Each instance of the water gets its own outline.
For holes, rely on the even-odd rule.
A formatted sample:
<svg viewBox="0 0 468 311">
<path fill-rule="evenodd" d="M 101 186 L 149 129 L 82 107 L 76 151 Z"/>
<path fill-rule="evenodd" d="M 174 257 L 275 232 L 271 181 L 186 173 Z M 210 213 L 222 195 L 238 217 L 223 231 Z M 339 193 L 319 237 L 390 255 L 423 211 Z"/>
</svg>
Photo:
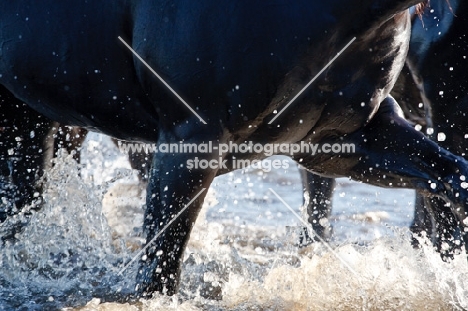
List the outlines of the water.
<svg viewBox="0 0 468 311">
<path fill-rule="evenodd" d="M 414 191 L 375 188 L 343 179 L 338 182 L 334 198 L 334 209 L 331 221 L 335 231 L 331 245 L 344 264 L 324 246 L 317 243 L 304 248 L 298 248 L 295 230 L 301 223 L 268 189 L 272 188 L 291 206 L 298 211 L 302 201 L 299 175 L 292 162 L 289 170 L 266 172 L 252 170 L 235 172 L 215 179 L 193 232 L 184 259 L 180 293 L 173 297 L 157 296 L 151 299 L 125 301 L 126 294 L 133 289 L 136 268 L 134 264 L 119 277 L 118 272 L 142 247 L 141 226 L 145 193 L 123 155 L 119 154 L 108 138 L 91 134 L 83 150 L 83 168 L 79 178 L 77 164 L 65 155 L 58 159 L 53 171 L 46 175 L 45 207 L 31 218 L 30 224 L 18 238 L 19 242 L 3 247 L 0 259 L 0 310 L 45 310 L 65 308 L 69 310 L 459 310 L 468 309 L 468 265 L 464 256 L 456 256 L 453 262 L 444 263 L 428 244 L 417 251 L 411 247 L 407 228 L 412 219 Z"/>
</svg>

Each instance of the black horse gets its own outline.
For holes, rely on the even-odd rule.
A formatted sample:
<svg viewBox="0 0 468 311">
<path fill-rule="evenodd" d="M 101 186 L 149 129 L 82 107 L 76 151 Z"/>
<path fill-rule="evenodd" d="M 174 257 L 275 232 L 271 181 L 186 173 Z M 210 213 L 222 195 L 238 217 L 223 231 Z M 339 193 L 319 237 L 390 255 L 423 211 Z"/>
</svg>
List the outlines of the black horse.
<svg viewBox="0 0 468 311">
<path fill-rule="evenodd" d="M 69 2 L 20 0 L 13 2 L 3 1 L 0 5 L 0 78 L 3 96 L 10 97 L 5 107 L 14 107 L 24 102 L 36 111 L 56 121 L 102 132 L 121 139 L 167 144 L 181 142 L 192 145 L 210 141 L 216 144 L 251 141 L 258 143 L 347 143 L 355 145 L 355 154 L 295 154 L 294 159 L 311 171 L 330 177 L 346 176 L 379 186 L 416 188 L 428 195 L 439 196 L 451 202 L 454 214 L 463 221 L 468 194 L 460 177 L 468 173 L 465 160 L 443 149 L 412 128 L 399 114 L 396 102 L 389 94 L 404 63 L 409 43 L 411 24 L 407 8 L 419 2 L 412 0 L 297 1 L 293 4 L 279 0 L 265 2 L 239 1 L 142 1 Z M 218 160 L 218 153 L 158 153 L 154 155 L 149 183 L 144 229 L 149 244 L 140 262 L 138 293 L 158 292 L 176 293 L 180 272 L 180 260 L 208 187 L 215 176 L 232 170 L 232 160 L 263 158 L 262 154 L 233 152 L 222 155 L 227 166 L 217 169 L 186 169 L 185 164 L 196 156 L 204 160 Z M 185 107 L 118 39 L 119 35 L 191 105 L 192 111 Z M 331 65 L 282 113 L 278 114 L 333 58 Z M 12 162 L 8 151 L 2 157 L 5 168 Z M 153 242 L 153 237 L 171 221 L 170 226 Z M 26 164 L 33 149 L 22 150 Z M 21 121 L 10 119 L 6 122 L 21 128 Z M 3 188 L 9 191 L 7 179 Z M 31 121 L 38 117 L 31 112 Z"/>
<path fill-rule="evenodd" d="M 468 130 L 465 119 L 468 108 L 468 61 L 465 56 L 468 50 L 468 17 L 463 14 L 468 8 L 466 3 L 459 1 L 450 1 L 450 6 L 442 1 L 430 3 L 421 14 L 413 17 L 413 24 L 407 63 L 400 75 L 392 93 L 399 103 L 408 119 L 420 126 L 423 131 L 429 130 L 430 136 L 439 141 L 440 145 L 455 153 L 466 157 L 468 153 L 467 136 Z M 431 238 L 444 259 L 452 257 L 454 248 L 458 248 L 465 238 L 459 229 L 460 223 L 445 201 L 439 198 L 424 196 L 418 193 L 415 204 L 415 213 L 411 231 L 418 235 L 424 232 Z M 323 238 L 329 238 L 332 229 L 327 221 L 322 221 L 330 216 L 334 179 L 317 176 L 303 171 L 301 176 L 309 181 L 304 186 L 306 199 L 304 200 L 309 220 L 315 232 Z M 423 102 L 423 109 L 418 105 Z"/>
</svg>

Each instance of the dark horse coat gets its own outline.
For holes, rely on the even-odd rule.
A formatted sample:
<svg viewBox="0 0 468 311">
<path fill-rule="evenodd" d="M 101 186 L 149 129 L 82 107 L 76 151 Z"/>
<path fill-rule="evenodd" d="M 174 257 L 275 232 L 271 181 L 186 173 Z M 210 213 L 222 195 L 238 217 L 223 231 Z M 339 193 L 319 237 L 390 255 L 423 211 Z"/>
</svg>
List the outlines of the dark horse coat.
<svg viewBox="0 0 468 311">
<path fill-rule="evenodd" d="M 419 15 L 413 17 L 410 45 L 406 65 L 392 91 L 408 119 L 423 126 L 422 130 L 432 129 L 431 138 L 439 141 L 439 145 L 466 158 L 468 154 L 466 113 L 468 113 L 468 29 L 467 2 L 452 0 L 448 3 L 443 1 L 433 1 Z M 416 201 L 415 216 L 411 229 L 415 234 L 424 231 L 432 238 L 443 257 L 452 256 L 453 247 L 459 247 L 459 241 L 462 237 L 458 229 L 459 221 L 442 199 L 433 197 L 431 198 L 418 195 Z M 311 198 L 305 201 L 310 222 L 317 234 L 325 238 L 330 236 L 331 228 L 329 223 L 317 220 L 328 217 L 331 210 L 331 200 L 334 184 L 334 179 L 314 175 L 303 171 L 304 188 Z M 423 107 L 418 107 L 421 102 Z"/>
<path fill-rule="evenodd" d="M 294 1 L 273 0 L 269 1 L 147 1 L 36 1 L 20 0 L 0 2 L 0 80 L 3 96 L 16 97 L 1 104 L 10 111 L 23 101 L 40 114 L 56 121 L 102 132 L 121 139 L 151 142 L 159 144 L 174 143 L 227 142 L 290 143 L 304 141 L 314 143 L 355 143 L 356 153 L 339 155 L 295 154 L 294 159 L 313 172 L 331 177 L 346 176 L 375 185 L 416 188 L 428 194 L 440 196 L 452 202 L 453 210 L 460 220 L 464 219 L 468 193 L 460 179 L 461 174 L 467 176 L 466 161 L 440 148 L 411 127 L 399 115 L 395 100 L 388 95 L 404 63 L 408 47 L 411 25 L 407 8 L 418 2 L 409 0 Z M 215 176 L 229 171 L 231 160 L 261 158 L 260 154 L 230 153 L 224 155 L 228 165 L 225 169 L 187 169 L 184 164 L 195 156 L 207 160 L 218 159 L 218 154 L 156 153 L 152 163 L 144 227 L 148 242 L 197 195 L 201 193 L 179 217 L 148 247 L 141 261 L 137 288 L 140 293 L 159 291 L 172 294 L 176 291 L 180 273 L 180 260 L 193 225 L 208 187 Z M 137 53 L 178 92 L 203 119 L 206 125 L 186 107 L 117 39 L 120 35 Z M 288 109 L 270 124 L 279 111 L 354 37 L 357 38 Z M 2 133 L 21 125 L 17 118 L 5 118 Z M 4 174 L 11 174 L 9 152 L 2 150 Z M 22 151 L 34 154 L 33 148 Z"/>
</svg>

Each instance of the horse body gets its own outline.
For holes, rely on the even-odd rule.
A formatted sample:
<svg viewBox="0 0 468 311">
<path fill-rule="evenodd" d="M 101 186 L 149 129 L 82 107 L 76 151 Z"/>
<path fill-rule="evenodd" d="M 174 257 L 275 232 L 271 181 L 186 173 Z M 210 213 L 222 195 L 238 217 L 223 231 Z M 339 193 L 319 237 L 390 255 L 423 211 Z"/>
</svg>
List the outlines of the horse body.
<svg viewBox="0 0 468 311">
<path fill-rule="evenodd" d="M 260 143 L 292 143 L 302 141 L 313 143 L 347 142 L 356 144 L 357 153 L 339 156 L 298 154 L 294 158 L 309 170 L 328 176 L 345 176 L 381 186 L 413 187 L 432 195 L 438 195 L 453 202 L 458 217 L 464 220 L 467 191 L 461 187 L 459 175 L 467 171 L 465 161 L 440 148 L 411 127 L 399 114 L 396 102 L 388 95 L 404 63 L 408 47 L 411 25 L 407 8 L 418 1 L 296 1 L 294 5 L 282 0 L 264 2 L 230 1 L 114 1 L 109 3 L 80 1 L 69 3 L 23 1 L 0 4 L 0 83 L 17 98 L 51 119 L 99 131 L 121 139 L 147 141 L 161 144 L 178 142 L 197 143 L 212 141 L 218 143 L 254 141 Z M 218 158 L 217 154 L 156 153 L 153 158 L 144 227 L 149 242 L 178 212 L 183 213 L 147 249 L 142 261 L 138 279 L 140 293 L 159 291 L 172 294 L 177 290 L 181 257 L 208 187 L 215 176 L 234 168 L 206 170 L 185 168 L 184 163 L 195 156 L 208 160 Z M 204 124 L 167 90 L 119 40 L 119 35 L 189 103 L 208 125 Z M 356 40 L 273 124 L 268 123 L 354 36 Z M 223 159 L 264 157 L 262 155 L 229 153 Z M 187 209 L 181 209 L 199 194 Z"/>
<path fill-rule="evenodd" d="M 132 57 L 119 43 L 116 37 L 128 33 L 130 25 L 129 6 L 119 1 L 111 3 L 76 1 L 67 5 L 61 5 L 54 1 L 46 1 L 41 6 L 28 1 L 11 3 L 2 3 L 2 11 L 0 19 L 0 39 L 2 43 L 0 53 L 0 83 L 17 97 L 48 118 L 65 124 L 76 125 L 125 139 L 135 139 L 153 142 L 157 136 L 157 115 L 152 106 L 146 98 L 144 91 L 135 77 Z"/>
<path fill-rule="evenodd" d="M 273 1 L 268 7 L 263 4 L 197 3 L 186 1 L 155 4 L 149 1 L 119 2 L 111 4 L 78 2 L 74 5 L 62 6 L 52 1 L 39 7 L 26 1 L 13 4 L 2 4 L 2 28 L 1 83 L 17 97 L 50 119 L 99 131 L 124 139 L 156 141 L 160 118 L 177 124 L 194 118 L 188 110 L 179 108 L 180 104 L 122 44 L 116 37 L 121 36 L 129 41 L 135 50 L 210 122 L 221 124 L 235 137 L 248 122 L 271 113 L 281 104 L 275 96 L 297 89 L 309 81 L 310 75 L 324 66 L 330 53 L 336 53 L 340 44 L 345 45 L 353 33 L 359 35 L 376 29 L 355 29 L 354 23 L 358 15 L 345 18 L 345 8 L 336 9 L 337 4 L 323 4 L 307 1 L 291 6 L 281 1 Z M 344 86 L 351 78 L 345 76 L 339 82 L 336 77 L 333 81 L 323 82 L 308 93 L 315 97 L 296 106 L 313 105 L 301 114 L 307 124 L 296 130 L 292 140 L 304 138 L 318 120 L 318 116 L 309 121 L 310 109 L 317 116 L 327 101 L 336 101 L 339 92 L 346 91 Z M 372 101 L 372 107 L 359 108 L 361 102 L 350 104 L 343 100 L 334 104 L 334 110 L 363 110 L 350 115 L 359 119 L 346 131 L 350 132 L 363 125 L 385 97 L 392 81 L 387 81 L 379 89 L 380 95 L 367 82 L 367 88 L 347 94 L 365 102 Z M 384 81 L 389 76 L 387 72 L 394 60 L 395 53 L 389 53 L 385 60 L 383 55 L 374 61 L 374 68 L 380 62 L 384 62 L 382 73 L 374 78 Z M 363 67 L 361 63 L 352 64 L 339 61 L 346 71 L 362 76 L 353 78 L 355 83 L 359 83 L 364 72 L 377 70 Z M 272 134 L 270 126 L 256 131 L 261 138 L 270 136 L 283 140 L 292 136 L 281 129 Z M 406 53 L 403 35 L 394 44 L 400 55 Z M 281 126 L 296 125 L 299 112 L 292 118 L 285 118 Z M 370 57 L 370 53 L 353 47 L 355 56 Z M 228 94 L 237 84 L 240 88 L 238 93 Z M 73 25 L 65 26 L 63 22 L 73 19 Z M 388 39 L 398 31 L 387 33 Z M 92 12 L 103 12 L 104 17 Z M 336 23 L 339 18 L 347 22 Z"/>
</svg>

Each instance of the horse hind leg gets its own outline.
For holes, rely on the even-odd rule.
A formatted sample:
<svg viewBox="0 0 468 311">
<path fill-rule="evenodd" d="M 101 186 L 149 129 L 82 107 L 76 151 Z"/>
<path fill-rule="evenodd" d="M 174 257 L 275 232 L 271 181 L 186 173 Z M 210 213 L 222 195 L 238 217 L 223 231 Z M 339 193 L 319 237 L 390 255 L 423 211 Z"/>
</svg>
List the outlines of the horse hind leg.
<svg viewBox="0 0 468 311">
<path fill-rule="evenodd" d="M 301 235 L 299 237 L 299 245 L 306 245 L 318 240 L 316 236 L 317 235 L 322 239 L 326 241 L 330 240 L 333 230 L 329 220 L 332 208 L 332 201 L 335 184 L 335 179 L 319 176 L 302 169 L 301 168 L 300 173 L 304 194 L 303 205 L 303 212 L 307 222 L 311 225 L 313 232 L 309 232 L 307 228 L 301 231 Z"/>
<path fill-rule="evenodd" d="M 384 163 L 380 163 L 379 168 L 387 166 L 387 174 L 381 177 L 387 176 L 387 181 L 382 178 L 376 182 L 382 185 L 396 185 L 401 184 L 414 185 L 422 192 L 417 195 L 425 198 L 420 197 L 415 211 L 423 218 L 418 222 L 421 228 L 428 231 L 429 236 L 444 260 L 452 258 L 454 252 L 461 248 L 463 237 L 458 226 L 463 226 L 463 222 L 467 216 L 466 212 L 467 204 L 467 191 L 462 185 L 462 176 L 466 176 L 468 164 L 464 159 L 451 154 L 415 131 L 397 116 L 385 120 L 381 118 L 379 122 L 390 122 L 391 126 L 384 126 L 380 123 L 379 128 L 383 135 L 387 139 L 391 138 L 392 147 L 384 146 L 375 138 L 376 145 L 382 147 L 380 158 L 384 159 Z M 377 153 L 367 157 L 370 165 Z M 415 145 L 420 149 L 414 150 Z M 414 223 L 411 229 L 415 230 Z M 393 151 L 390 155 L 387 151 Z"/>
<path fill-rule="evenodd" d="M 429 204 L 429 208 L 433 211 L 431 214 L 434 218 L 434 244 L 437 250 L 441 255 L 442 259 L 446 261 L 452 259 L 454 254 L 464 250 L 466 246 L 464 239 L 466 238 L 462 223 L 457 218 L 453 213 L 449 205 L 443 200 L 439 198 L 428 198 Z"/>
<path fill-rule="evenodd" d="M 468 176 L 468 164 L 466 160 L 443 149 L 416 130 L 399 115 L 396 102 L 391 97 L 387 97 L 381 104 L 379 110 L 370 122 L 359 130 L 345 137 L 345 142 L 340 140 L 336 143 L 353 143 L 355 147 L 355 153 L 338 155 L 334 157 L 326 155 L 304 158 L 302 164 L 311 170 L 330 176 L 347 176 L 359 181 L 385 187 L 415 188 L 426 196 L 440 197 L 445 201 L 450 202 L 450 209 L 461 225 L 467 216 L 466 211 L 468 204 L 468 191 L 462 181 L 463 176 Z M 445 206 L 435 206 L 434 215 L 446 214 L 446 210 Z M 438 224 L 443 225 L 443 219 L 435 219 Z"/>
</svg>

